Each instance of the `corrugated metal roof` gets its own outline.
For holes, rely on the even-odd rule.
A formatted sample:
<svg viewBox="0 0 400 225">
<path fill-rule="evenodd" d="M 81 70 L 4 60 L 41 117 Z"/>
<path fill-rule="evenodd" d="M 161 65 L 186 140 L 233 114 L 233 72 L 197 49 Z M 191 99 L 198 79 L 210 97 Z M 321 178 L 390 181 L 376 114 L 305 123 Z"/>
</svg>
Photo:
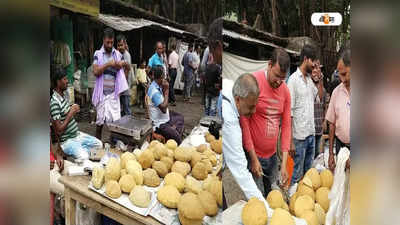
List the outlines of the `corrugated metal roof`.
<svg viewBox="0 0 400 225">
<path fill-rule="evenodd" d="M 223 30 L 223 35 L 228 36 L 235 39 L 242 40 L 250 42 L 257 43 L 268 46 L 276 48 L 277 48 L 281 47 L 275 44 L 263 41 L 255 38 L 249 37 L 245 35 L 240 34 L 236 32 L 224 29 Z M 284 48 L 287 52 L 292 54 L 299 55 L 300 55 L 300 53 L 296 51 L 291 50 L 286 48 Z"/>
<path fill-rule="evenodd" d="M 127 31 L 144 27 L 151 26 L 158 26 L 176 33 L 180 33 L 181 34 L 185 33 L 190 34 L 194 36 L 198 36 L 192 33 L 179 29 L 166 25 L 152 21 L 141 18 L 139 20 L 138 18 L 124 17 L 115 16 L 113 15 L 99 14 L 98 20 L 106 25 L 111 27 L 116 30 L 121 31 Z"/>
</svg>

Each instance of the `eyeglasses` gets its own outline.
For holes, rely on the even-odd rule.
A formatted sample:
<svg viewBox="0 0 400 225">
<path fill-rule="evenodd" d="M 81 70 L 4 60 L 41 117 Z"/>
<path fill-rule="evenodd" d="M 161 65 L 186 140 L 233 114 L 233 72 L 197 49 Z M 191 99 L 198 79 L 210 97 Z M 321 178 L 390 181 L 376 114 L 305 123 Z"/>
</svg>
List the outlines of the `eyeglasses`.
<svg viewBox="0 0 400 225">
<path fill-rule="evenodd" d="M 317 63 L 313 63 L 312 66 L 313 69 L 320 69 L 322 66 L 321 65 Z"/>
</svg>

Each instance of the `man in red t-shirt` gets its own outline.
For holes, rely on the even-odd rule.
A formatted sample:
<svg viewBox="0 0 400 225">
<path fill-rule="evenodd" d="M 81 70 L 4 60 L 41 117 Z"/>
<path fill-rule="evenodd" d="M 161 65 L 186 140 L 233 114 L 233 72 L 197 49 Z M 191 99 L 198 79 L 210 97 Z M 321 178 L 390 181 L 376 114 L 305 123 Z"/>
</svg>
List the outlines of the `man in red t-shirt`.
<svg viewBox="0 0 400 225">
<path fill-rule="evenodd" d="M 280 175 L 284 184 L 288 179 L 288 173 L 286 169 L 286 165 L 288 153 L 290 147 L 291 133 L 291 100 L 289 90 L 285 83 L 286 75 L 289 69 L 290 63 L 290 57 L 283 49 L 278 48 L 273 51 L 271 59 L 266 70 L 257 71 L 253 74 L 256 78 L 259 85 L 260 93 L 256 107 L 256 111 L 252 116 L 248 117 L 241 116 L 240 121 L 242 129 L 243 139 L 243 144 L 249 156 L 249 165 L 254 179 L 258 187 L 266 196 L 276 184 L 278 175 L 278 167 L 276 151 L 280 125 L 281 125 L 281 149 L 283 154 Z"/>
</svg>

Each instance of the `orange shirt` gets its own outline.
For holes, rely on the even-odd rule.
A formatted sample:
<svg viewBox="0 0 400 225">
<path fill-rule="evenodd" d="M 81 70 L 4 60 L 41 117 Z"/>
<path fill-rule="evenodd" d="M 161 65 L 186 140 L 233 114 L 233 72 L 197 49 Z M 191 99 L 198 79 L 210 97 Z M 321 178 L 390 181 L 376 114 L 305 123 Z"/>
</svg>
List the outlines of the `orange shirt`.
<svg viewBox="0 0 400 225">
<path fill-rule="evenodd" d="M 276 151 L 277 142 L 279 133 L 279 129 L 280 123 L 282 128 L 281 148 L 283 152 L 287 152 L 290 148 L 291 134 L 291 100 L 289 90 L 286 84 L 282 82 L 281 86 L 276 89 L 272 88 L 268 82 L 266 76 L 266 71 L 262 70 L 254 73 L 258 83 L 260 91 L 260 93 L 256 107 L 256 111 L 251 117 L 240 117 L 240 123 L 242 128 L 243 144 L 246 150 L 254 149 L 258 157 L 265 158 L 271 157 Z"/>
</svg>

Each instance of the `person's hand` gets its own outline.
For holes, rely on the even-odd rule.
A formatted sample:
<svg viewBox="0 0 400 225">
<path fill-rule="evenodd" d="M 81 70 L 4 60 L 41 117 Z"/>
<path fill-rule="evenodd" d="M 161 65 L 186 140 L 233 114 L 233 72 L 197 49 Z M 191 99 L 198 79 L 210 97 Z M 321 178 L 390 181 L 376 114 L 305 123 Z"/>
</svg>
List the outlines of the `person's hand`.
<svg viewBox="0 0 400 225">
<path fill-rule="evenodd" d="M 287 186 L 286 185 L 288 181 L 288 176 L 289 178 L 288 173 L 286 169 L 286 165 L 284 168 L 282 165 L 281 169 L 280 174 L 281 172 L 281 183 L 283 186 Z"/>
<path fill-rule="evenodd" d="M 350 170 L 350 158 L 349 158 L 346 163 L 346 170 Z"/>
<path fill-rule="evenodd" d="M 124 61 L 117 61 L 119 62 L 115 62 L 114 68 L 118 70 L 122 68 L 123 68 L 124 64 Z"/>
<path fill-rule="evenodd" d="M 323 132 L 325 132 L 327 129 L 327 120 L 324 120 L 323 124 L 322 125 Z"/>
<path fill-rule="evenodd" d="M 73 104 L 70 109 L 73 114 L 74 115 L 80 111 L 80 106 L 77 104 Z"/>
<path fill-rule="evenodd" d="M 289 154 L 293 160 L 295 157 L 295 153 L 296 155 L 294 143 L 292 141 L 291 146 L 289 152 Z"/>
<path fill-rule="evenodd" d="M 50 161 L 50 169 L 51 171 L 54 167 L 54 161 Z"/>
<path fill-rule="evenodd" d="M 56 161 L 59 168 L 59 172 L 62 172 L 64 168 L 64 160 L 62 155 L 61 154 L 57 154 L 56 157 Z"/>
<path fill-rule="evenodd" d="M 334 173 L 335 168 L 336 166 L 334 157 L 333 153 L 331 154 L 330 152 L 329 156 L 328 165 L 330 170 Z"/>
<path fill-rule="evenodd" d="M 163 80 L 162 87 L 163 91 L 165 92 L 165 91 L 169 90 L 169 84 L 167 80 Z"/>
<path fill-rule="evenodd" d="M 111 59 L 113 60 L 108 61 L 107 65 L 109 66 L 107 67 L 116 67 L 116 63 L 115 60 Z"/>
<path fill-rule="evenodd" d="M 253 159 L 255 160 L 251 160 L 251 171 L 254 176 L 258 178 L 261 177 L 263 172 L 262 173 L 262 168 L 260 163 L 258 159 Z"/>
</svg>

